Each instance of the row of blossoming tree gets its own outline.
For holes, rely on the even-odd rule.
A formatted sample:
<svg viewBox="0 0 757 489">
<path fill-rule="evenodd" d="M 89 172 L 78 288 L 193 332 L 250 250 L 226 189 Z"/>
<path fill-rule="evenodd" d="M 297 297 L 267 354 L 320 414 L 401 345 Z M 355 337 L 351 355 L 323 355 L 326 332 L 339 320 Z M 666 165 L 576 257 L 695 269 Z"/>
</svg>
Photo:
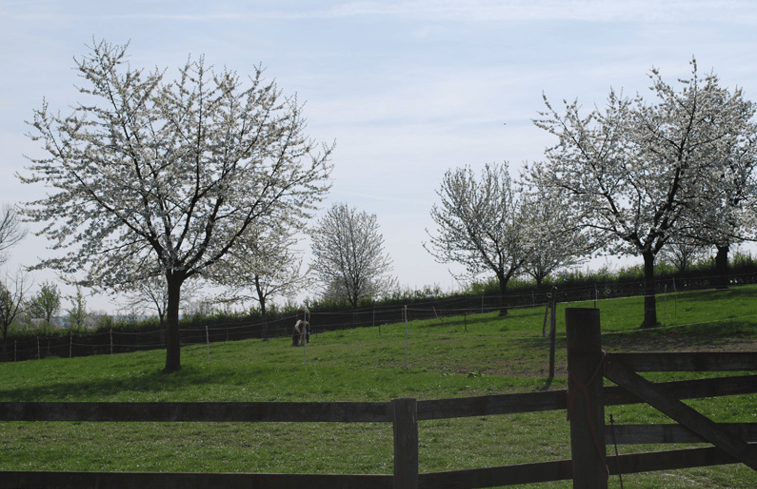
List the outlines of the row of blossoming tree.
<svg viewBox="0 0 757 489">
<path fill-rule="evenodd" d="M 185 284 L 204 279 L 236 291 L 252 286 L 263 309 L 267 295 L 285 290 L 302 277 L 302 260 L 291 250 L 330 188 L 332 146 L 309 139 L 300 103 L 263 78 L 260 66 L 245 81 L 230 70 L 213 71 L 202 58 L 187 61 L 176 80 L 167 80 L 166 71 L 134 69 L 127 61 L 126 46 L 95 41 L 89 54 L 74 62 L 84 84 L 78 89 L 82 98 L 69 116 L 50 111 L 46 102 L 34 114 L 31 137 L 45 147 L 45 157 L 31 159 L 20 181 L 49 187 L 47 197 L 23 204 L 20 211 L 26 220 L 43 223 L 42 231 L 58 254 L 35 265 L 78 278 L 79 285 L 114 291 L 134 291 L 154 281 L 163 296 L 167 336 L 166 373 L 180 369 L 179 308 Z M 471 277 L 488 270 L 496 275 L 503 297 L 509 278 L 528 271 L 539 281 L 551 272 L 599 251 L 642 255 L 647 272 L 644 326 L 656 324 L 652 270 L 655 258 L 667 245 L 688 243 L 715 245 L 723 261 L 731 245 L 752 237 L 754 217 L 754 105 L 743 98 L 741 91 L 721 88 L 714 73 L 700 78 L 694 61 L 692 75 L 677 91 L 652 70 L 653 101 L 610 92 L 607 106 L 582 115 L 578 103 L 567 103 L 560 112 L 545 98 L 546 110 L 535 124 L 557 136 L 556 146 L 546 149 L 546 160 L 528 165 L 517 182 L 511 180 L 507 165 L 487 165 L 480 181 L 468 167 L 447 172 L 431 215 L 439 227 L 426 247 L 439 261 L 463 263 Z M 375 217 L 341 203 L 335 204 L 312 232 L 315 264 L 326 292 L 345 295 L 355 306 L 360 295 L 392 287 L 391 261 L 385 254 Z M 334 274 L 344 256 L 355 258 L 341 262 L 346 272 Z"/>
<path fill-rule="evenodd" d="M 526 166 L 518 182 L 512 182 L 507 165 L 486 165 L 479 180 L 469 167 L 448 171 L 439 192 L 442 204 L 431 209 L 437 229 L 427 247 L 440 261 L 465 263 L 469 276 L 492 271 L 497 278 L 503 298 L 509 278 L 527 270 L 538 282 L 553 270 L 574 264 L 583 256 L 599 253 L 641 255 L 644 265 L 645 284 L 644 327 L 657 325 L 654 286 L 654 261 L 661 253 L 706 247 L 717 249 L 716 266 L 723 278 L 727 274 L 729 249 L 735 244 L 754 239 L 757 197 L 754 169 L 757 164 L 757 126 L 754 121 L 755 103 L 744 99 L 741 89 L 722 88 L 715 73 L 701 77 L 694 59 L 690 79 L 679 81 L 680 90 L 665 82 L 657 69 L 650 72 L 652 100 L 638 95 L 629 98 L 611 89 L 605 109 L 596 107 L 583 114 L 579 102 L 565 102 L 559 110 L 544 96 L 546 109 L 534 124 L 557 137 L 556 144 L 545 151 L 546 159 Z"/>
</svg>

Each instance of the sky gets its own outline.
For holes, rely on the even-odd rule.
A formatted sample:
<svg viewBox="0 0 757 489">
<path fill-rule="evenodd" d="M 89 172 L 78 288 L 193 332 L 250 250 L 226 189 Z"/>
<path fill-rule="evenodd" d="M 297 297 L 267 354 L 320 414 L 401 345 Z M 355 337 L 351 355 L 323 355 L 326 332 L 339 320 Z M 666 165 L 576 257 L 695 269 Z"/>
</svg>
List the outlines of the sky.
<svg viewBox="0 0 757 489">
<path fill-rule="evenodd" d="M 757 101 L 757 4 L 751 0 L 618 0 L 459 0 L 303 1 L 299 0 L 195 1 L 134 0 L 127 2 L 71 0 L 0 0 L 0 186 L 2 203 L 17 204 L 43 197 L 49 189 L 20 183 L 15 173 L 23 173 L 29 157 L 44 156 L 40 145 L 27 136 L 33 113 L 45 101 L 66 115 L 79 98 L 74 60 L 88 53 L 90 45 L 103 39 L 115 44 L 128 44 L 132 67 L 174 69 L 203 54 L 207 64 L 249 75 L 259 64 L 284 93 L 304 102 L 309 136 L 325 143 L 335 142 L 333 186 L 322 208 L 341 201 L 376 216 L 399 284 L 412 290 L 435 285 L 448 292 L 462 287 L 453 276 L 460 266 L 437 263 L 422 245 L 437 228 L 429 215 L 446 170 L 470 165 L 477 172 L 487 163 L 508 161 L 514 178 L 525 163 L 544 159 L 544 150 L 556 141 L 532 122 L 544 108 L 543 95 L 555 104 L 577 99 L 586 110 L 603 105 L 611 88 L 632 95 L 648 91 L 650 70 L 657 67 L 666 81 L 690 76 L 690 61 L 695 57 L 701 73 L 715 71 L 723 87 L 743 87 L 745 98 Z M 13 249 L 6 273 L 50 255 L 45 238 L 32 235 L 41 226 L 31 223 L 28 237 Z M 89 296 L 89 308 L 112 312 L 119 308 L 108 296 Z M 58 281 L 51 270 L 33 272 L 33 293 L 44 280 Z M 605 257 L 600 265 L 616 267 L 621 264 Z M 318 291 L 304 291 L 300 296 L 315 297 Z"/>
</svg>

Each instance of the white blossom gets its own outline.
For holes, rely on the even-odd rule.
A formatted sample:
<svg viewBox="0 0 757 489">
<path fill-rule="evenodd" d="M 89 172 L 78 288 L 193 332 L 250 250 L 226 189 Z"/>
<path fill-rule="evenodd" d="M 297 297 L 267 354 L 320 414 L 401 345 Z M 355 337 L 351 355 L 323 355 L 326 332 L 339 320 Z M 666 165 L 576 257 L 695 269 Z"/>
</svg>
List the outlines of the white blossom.
<svg viewBox="0 0 757 489">
<path fill-rule="evenodd" d="M 677 90 L 664 82 L 657 69 L 650 74 L 652 92 L 657 99 L 649 103 L 640 96 L 629 99 L 611 90 L 604 111 L 596 108 L 585 116 L 580 116 L 577 102 L 565 105 L 564 114 L 558 113 L 545 98 L 546 110 L 535 124 L 557 136 L 559 144 L 546 150 L 547 161 L 532 167 L 527 178 L 547 188 L 560 189 L 569 196 L 566 204 L 573 207 L 582 225 L 606 235 L 607 241 L 605 252 L 613 254 L 628 253 L 644 257 L 646 280 L 645 325 L 656 325 L 653 270 L 654 258 L 669 241 L 676 239 L 695 221 L 701 221 L 703 216 L 722 212 L 722 200 L 713 196 L 727 188 L 724 165 L 729 161 L 728 152 L 735 147 L 746 147 L 733 142 L 751 139 L 752 103 L 744 100 L 740 89 L 733 92 L 719 86 L 717 77 L 712 74 L 700 78 L 693 60 L 690 80 L 681 80 L 682 89 Z M 704 202 L 706 210 L 691 211 Z"/>
<path fill-rule="evenodd" d="M 167 317 L 169 335 L 166 371 L 179 369 L 178 313 L 181 285 L 187 279 L 211 269 L 234 248 L 252 225 L 274 214 L 288 214 L 290 221 L 303 225 L 330 186 L 328 158 L 334 146 L 320 146 L 304 135 L 306 124 L 296 97 L 284 97 L 274 83 L 265 83 L 260 66 L 244 83 L 234 71 L 211 71 L 202 59 L 186 62 L 177 81 L 165 82 L 165 71 L 133 69 L 126 61 L 126 46 L 115 46 L 102 41 L 75 65 L 86 84 L 79 90 L 85 100 L 67 117 L 50 112 L 47 102 L 34 113 L 32 138 L 43 145 L 49 156 L 32 160 L 21 182 L 47 185 L 49 196 L 26 204 L 24 214 L 30 220 L 46 223 L 41 233 L 52 241 L 52 249 L 66 253 L 39 264 L 72 274 L 82 271 L 88 284 L 106 288 L 142 279 L 146 268 L 156 268 L 165 275 L 169 294 Z"/>
<path fill-rule="evenodd" d="M 525 244 L 524 225 L 521 220 L 520 203 L 515 194 L 507 163 L 486 165 L 479 180 L 470 167 L 459 168 L 445 172 L 441 188 L 437 193 L 441 199 L 440 205 L 434 204 L 430 214 L 437 226 L 436 235 L 426 230 L 432 240 L 423 246 L 441 263 L 455 262 L 466 266 L 467 276 L 471 280 L 482 273 L 491 272 L 496 276 L 500 288 L 501 314 L 506 314 L 507 310 L 504 302 L 508 280 L 520 272 L 527 258 Z"/>
<path fill-rule="evenodd" d="M 313 256 L 312 268 L 323 288 L 325 297 L 333 299 L 347 299 L 354 308 L 358 306 L 358 301 L 362 298 L 377 298 L 388 294 L 392 288 L 396 287 L 396 280 L 389 273 L 392 269 L 392 261 L 384 250 L 384 243 L 375 214 L 369 214 L 343 203 L 334 203 L 311 231 L 311 248 Z"/>
</svg>

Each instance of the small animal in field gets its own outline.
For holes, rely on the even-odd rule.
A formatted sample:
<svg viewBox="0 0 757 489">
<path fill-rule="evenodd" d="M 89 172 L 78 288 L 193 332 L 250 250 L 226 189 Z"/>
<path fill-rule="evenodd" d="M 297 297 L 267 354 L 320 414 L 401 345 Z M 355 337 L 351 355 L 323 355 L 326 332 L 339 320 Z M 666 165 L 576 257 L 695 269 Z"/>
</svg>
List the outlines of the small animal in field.
<svg viewBox="0 0 757 489">
<path fill-rule="evenodd" d="M 297 321 L 294 327 L 292 337 L 292 346 L 303 346 L 309 342 L 311 329 L 309 320 L 310 318 L 310 311 L 304 306 L 297 311 Z"/>
</svg>

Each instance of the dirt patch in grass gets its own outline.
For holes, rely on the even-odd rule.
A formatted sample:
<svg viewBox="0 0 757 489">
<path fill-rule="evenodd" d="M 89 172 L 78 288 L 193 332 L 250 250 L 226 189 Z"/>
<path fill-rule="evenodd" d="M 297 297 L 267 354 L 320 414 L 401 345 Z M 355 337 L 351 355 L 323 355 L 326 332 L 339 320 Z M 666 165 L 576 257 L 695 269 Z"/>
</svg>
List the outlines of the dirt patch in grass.
<svg viewBox="0 0 757 489">
<path fill-rule="evenodd" d="M 609 353 L 616 352 L 707 352 L 757 352 L 757 338 L 729 338 L 702 336 L 641 336 L 634 334 L 611 334 L 602 337 L 603 349 Z M 548 344 L 535 343 L 530 345 L 521 345 L 517 355 L 510 355 L 506 358 L 492 359 L 486 367 L 472 366 L 467 370 L 460 368 L 456 372 L 463 373 L 477 369 L 486 374 L 510 377 L 527 377 L 536 378 L 547 377 L 549 372 L 548 351 Z M 555 364 L 555 378 L 567 378 L 567 358 L 564 339 L 560 339 L 557 346 Z"/>
</svg>

